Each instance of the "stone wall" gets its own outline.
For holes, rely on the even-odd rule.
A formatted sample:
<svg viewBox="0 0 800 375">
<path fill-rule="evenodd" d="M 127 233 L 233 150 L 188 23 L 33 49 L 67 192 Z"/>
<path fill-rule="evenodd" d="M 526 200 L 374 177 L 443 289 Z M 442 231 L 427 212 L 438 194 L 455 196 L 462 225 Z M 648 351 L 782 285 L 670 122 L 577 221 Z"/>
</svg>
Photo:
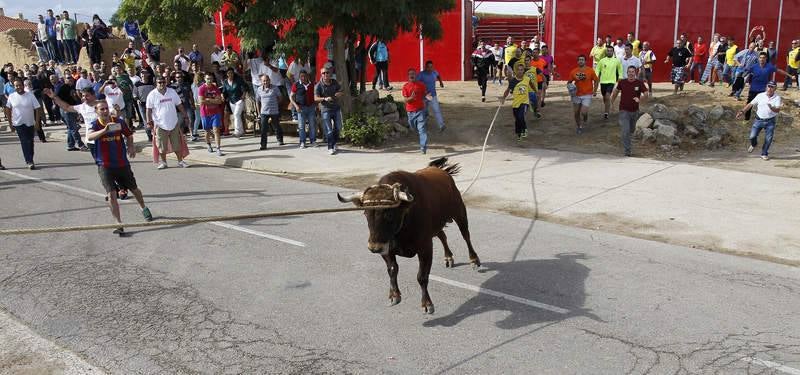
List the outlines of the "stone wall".
<svg viewBox="0 0 800 375">
<path fill-rule="evenodd" d="M 21 67 L 25 64 L 37 63 L 38 57 L 35 51 L 31 50 L 31 38 L 28 30 L 20 29 L 12 29 L 4 32 L 0 32 L 0 55 L 3 64 L 10 62 L 14 64 L 14 68 Z"/>
</svg>

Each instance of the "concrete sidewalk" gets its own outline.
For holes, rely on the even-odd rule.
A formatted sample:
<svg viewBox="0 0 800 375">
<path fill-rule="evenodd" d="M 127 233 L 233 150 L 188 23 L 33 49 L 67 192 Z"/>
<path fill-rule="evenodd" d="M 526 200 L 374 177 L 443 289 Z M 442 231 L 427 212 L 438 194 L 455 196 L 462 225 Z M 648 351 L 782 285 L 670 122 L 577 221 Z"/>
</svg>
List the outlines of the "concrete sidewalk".
<svg viewBox="0 0 800 375">
<path fill-rule="evenodd" d="M 717 251 L 728 252 L 800 266 L 800 180 L 792 178 L 778 177 L 662 161 L 522 148 L 500 150 L 491 148 L 487 151 L 484 169 L 476 183 L 464 197 L 470 206 L 508 212 L 525 217 L 538 218 L 594 229 Z M 431 160 L 445 155 L 463 168 L 455 180 L 463 190 L 477 173 L 481 155 L 480 148 L 474 146 L 436 145 L 435 134 L 428 155 L 421 155 L 413 145 L 379 151 L 353 148 L 345 144 L 337 155 L 329 156 L 323 143 L 317 148 L 298 149 L 296 138 L 286 137 L 286 145 L 278 147 L 271 135 L 267 151 L 259 151 L 259 138 L 247 136 L 240 139 L 223 138 L 224 157 L 219 157 L 206 151 L 204 142 L 190 143 L 191 155 L 186 159 L 190 162 L 223 165 L 278 174 L 352 188 L 363 188 L 376 181 L 380 175 L 393 170 L 415 170 L 425 166 Z M 54 140 L 65 140 L 64 127 L 46 127 L 46 133 Z M 147 144 L 143 131 L 136 133 L 137 143 Z M 149 158 L 152 150 L 145 145 L 144 151 Z M 332 196 L 331 205 L 338 204 Z"/>
</svg>

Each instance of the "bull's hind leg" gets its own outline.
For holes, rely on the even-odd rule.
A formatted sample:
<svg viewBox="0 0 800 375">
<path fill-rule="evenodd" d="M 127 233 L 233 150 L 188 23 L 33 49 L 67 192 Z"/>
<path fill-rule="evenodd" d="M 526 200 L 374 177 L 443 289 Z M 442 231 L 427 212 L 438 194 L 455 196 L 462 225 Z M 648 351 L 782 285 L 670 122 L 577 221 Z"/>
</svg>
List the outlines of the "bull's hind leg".
<svg viewBox="0 0 800 375">
<path fill-rule="evenodd" d="M 458 215 L 453 218 L 457 225 L 468 247 L 470 263 L 472 264 L 473 269 L 477 269 L 481 264 L 480 260 L 472 245 L 468 225 L 468 221 L 467 217 L 466 210 L 462 202 L 462 207 Z"/>
<path fill-rule="evenodd" d="M 421 307 L 424 314 L 434 314 L 434 306 L 428 292 L 428 284 L 433 255 L 432 250 L 432 241 L 426 241 L 428 242 L 420 246 L 418 251 L 419 267 L 417 278 L 421 288 Z"/>
<path fill-rule="evenodd" d="M 401 302 L 401 294 L 397 282 L 398 266 L 395 255 L 382 255 L 383 258 L 387 266 L 387 271 L 389 275 L 390 279 L 389 306 L 393 306 Z"/>
<path fill-rule="evenodd" d="M 449 268 L 453 267 L 454 263 L 453 255 L 448 245 L 447 240 L 447 236 L 443 230 L 436 234 L 443 246 L 444 250 L 444 255 L 445 267 Z"/>
</svg>

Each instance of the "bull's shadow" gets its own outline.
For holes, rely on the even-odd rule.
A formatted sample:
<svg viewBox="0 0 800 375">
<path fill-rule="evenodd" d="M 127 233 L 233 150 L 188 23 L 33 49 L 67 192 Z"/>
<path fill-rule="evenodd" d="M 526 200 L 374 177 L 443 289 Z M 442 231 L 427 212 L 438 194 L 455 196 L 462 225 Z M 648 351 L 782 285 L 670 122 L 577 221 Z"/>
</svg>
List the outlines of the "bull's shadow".
<svg viewBox="0 0 800 375">
<path fill-rule="evenodd" d="M 540 308 L 481 293 L 476 295 L 467 301 L 450 314 L 424 322 L 423 326 L 429 327 L 438 326 L 455 326 L 468 317 L 494 311 L 506 311 L 511 314 L 494 324 L 500 329 L 515 329 L 543 322 L 558 321 L 577 316 L 582 316 L 597 320 L 601 320 L 583 307 L 586 298 L 585 285 L 590 269 L 577 261 L 586 259 L 585 253 L 570 254 L 559 254 L 553 259 L 524 260 L 505 263 L 484 263 L 483 266 L 487 268 L 486 273 L 496 273 L 480 285 L 483 288 L 550 305 L 564 310 L 558 312 Z M 437 273 L 446 277 L 447 273 Z"/>
</svg>

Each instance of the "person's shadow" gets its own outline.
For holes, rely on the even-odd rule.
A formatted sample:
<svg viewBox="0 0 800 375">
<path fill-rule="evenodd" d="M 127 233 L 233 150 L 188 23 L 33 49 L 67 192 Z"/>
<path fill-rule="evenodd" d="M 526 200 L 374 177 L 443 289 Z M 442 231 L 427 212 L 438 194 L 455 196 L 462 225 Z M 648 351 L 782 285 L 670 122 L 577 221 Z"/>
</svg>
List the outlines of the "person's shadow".
<svg viewBox="0 0 800 375">
<path fill-rule="evenodd" d="M 481 288 L 535 302 L 531 305 L 483 293 L 479 293 L 459 307 L 451 314 L 424 322 L 423 326 L 429 327 L 438 326 L 455 326 L 468 317 L 498 310 L 511 312 L 507 317 L 494 323 L 500 329 L 515 329 L 543 322 L 558 321 L 577 316 L 582 316 L 597 320 L 602 320 L 583 307 L 585 300 L 585 281 L 588 276 L 590 269 L 577 261 L 586 259 L 585 253 L 562 253 L 551 259 L 524 260 L 505 263 L 484 263 L 487 272 L 497 273 L 481 284 Z M 549 306 L 537 307 L 535 301 Z"/>
</svg>

